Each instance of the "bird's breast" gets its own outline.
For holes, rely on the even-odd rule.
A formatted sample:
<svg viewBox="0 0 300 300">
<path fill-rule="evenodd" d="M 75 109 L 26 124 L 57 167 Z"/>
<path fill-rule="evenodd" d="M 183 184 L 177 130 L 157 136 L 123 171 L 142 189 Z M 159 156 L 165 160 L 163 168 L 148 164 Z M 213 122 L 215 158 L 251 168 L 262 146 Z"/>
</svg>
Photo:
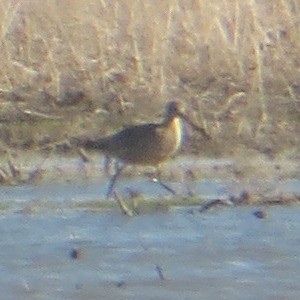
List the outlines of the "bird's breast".
<svg viewBox="0 0 300 300">
<path fill-rule="evenodd" d="M 169 129 L 173 132 L 174 144 L 174 151 L 177 151 L 180 146 L 181 146 L 182 140 L 182 123 L 180 119 L 178 118 L 174 118 L 170 127 L 172 127 Z"/>
</svg>

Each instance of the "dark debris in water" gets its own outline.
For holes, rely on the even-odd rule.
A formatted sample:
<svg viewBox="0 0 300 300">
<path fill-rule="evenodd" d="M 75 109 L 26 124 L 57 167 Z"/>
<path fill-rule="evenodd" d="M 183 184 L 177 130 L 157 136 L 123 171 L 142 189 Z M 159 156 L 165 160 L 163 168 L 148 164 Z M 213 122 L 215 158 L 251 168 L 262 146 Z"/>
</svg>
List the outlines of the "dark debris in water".
<svg viewBox="0 0 300 300">
<path fill-rule="evenodd" d="M 202 213 L 214 207 L 219 206 L 224 206 L 233 205 L 233 204 L 230 200 L 224 199 L 215 199 L 210 201 L 209 201 L 202 205 L 200 209 L 201 214 Z"/>
<path fill-rule="evenodd" d="M 263 195 L 259 195 L 251 194 L 247 191 L 243 191 L 239 196 L 232 196 L 227 199 L 214 199 L 207 202 L 202 205 L 199 211 L 202 213 L 207 211 L 215 207 L 219 206 L 223 206 L 251 205 L 255 204 L 272 205 L 287 205 L 300 202 L 300 195 L 289 195 L 291 194 L 273 196 Z M 267 217 L 267 213 L 263 211 L 258 210 L 253 213 L 257 218 L 262 218 L 262 219 Z M 195 211 L 191 211 L 192 213 Z"/>
<path fill-rule="evenodd" d="M 74 248 L 70 250 L 69 255 L 71 259 L 76 260 L 81 258 L 82 257 L 82 253 L 79 249 L 75 248 Z"/>
<path fill-rule="evenodd" d="M 266 211 L 260 210 L 256 210 L 258 211 L 254 211 L 253 214 L 254 216 L 260 219 L 266 219 L 268 217 L 268 213 Z"/>
<path fill-rule="evenodd" d="M 155 269 L 158 275 L 160 280 L 165 280 L 165 277 L 163 272 L 163 268 L 159 265 L 157 264 L 155 267 Z"/>
</svg>

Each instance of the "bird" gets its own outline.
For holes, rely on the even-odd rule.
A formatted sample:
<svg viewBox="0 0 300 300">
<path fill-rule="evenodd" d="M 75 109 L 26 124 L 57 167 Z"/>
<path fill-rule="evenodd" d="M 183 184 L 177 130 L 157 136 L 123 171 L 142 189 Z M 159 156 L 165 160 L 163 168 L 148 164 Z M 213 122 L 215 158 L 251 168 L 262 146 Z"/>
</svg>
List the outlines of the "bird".
<svg viewBox="0 0 300 300">
<path fill-rule="evenodd" d="M 185 120 L 194 128 L 201 131 L 204 136 L 209 137 L 208 133 L 203 128 L 191 123 L 189 119 L 182 111 L 182 103 L 175 101 L 171 101 L 166 104 L 164 116 L 160 123 L 149 123 L 130 126 L 114 134 L 99 138 L 85 140 L 82 144 L 83 148 L 87 150 L 95 150 L 100 151 L 108 157 L 114 158 L 118 161 L 122 163 L 122 166 L 117 165 L 115 173 L 110 180 L 107 193 L 107 199 L 111 196 L 115 184 L 117 179 L 120 175 L 126 165 L 130 164 L 132 165 L 153 166 L 157 168 L 164 162 L 172 157 L 179 149 L 181 145 L 183 133 L 181 119 Z M 159 180 L 155 180 L 171 192 L 175 192 Z"/>
</svg>

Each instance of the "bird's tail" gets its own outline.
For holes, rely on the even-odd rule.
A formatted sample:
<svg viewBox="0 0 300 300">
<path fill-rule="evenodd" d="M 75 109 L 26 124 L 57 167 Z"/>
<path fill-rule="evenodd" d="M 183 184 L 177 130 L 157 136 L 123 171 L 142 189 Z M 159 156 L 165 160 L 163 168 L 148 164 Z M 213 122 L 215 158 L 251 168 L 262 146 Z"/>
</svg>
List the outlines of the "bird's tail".
<svg viewBox="0 0 300 300">
<path fill-rule="evenodd" d="M 87 150 L 92 150 L 94 149 L 101 150 L 106 147 L 105 146 L 104 144 L 106 144 L 101 140 L 103 139 L 94 139 L 86 137 L 74 137 L 70 139 L 70 143 L 74 146 L 77 147 L 81 147 Z"/>
<path fill-rule="evenodd" d="M 96 149 L 99 150 L 103 150 L 105 148 L 105 144 L 102 139 L 88 139 L 84 142 L 83 146 L 85 149 L 90 150 Z"/>
</svg>

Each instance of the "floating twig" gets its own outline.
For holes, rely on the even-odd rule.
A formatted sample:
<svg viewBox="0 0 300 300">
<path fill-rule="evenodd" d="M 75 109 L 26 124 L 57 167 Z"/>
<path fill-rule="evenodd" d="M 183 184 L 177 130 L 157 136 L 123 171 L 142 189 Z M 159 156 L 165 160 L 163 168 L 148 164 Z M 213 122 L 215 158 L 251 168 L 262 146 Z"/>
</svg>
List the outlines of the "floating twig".
<svg viewBox="0 0 300 300">
<path fill-rule="evenodd" d="M 115 191 L 114 190 L 113 195 L 114 197 L 118 203 L 121 210 L 124 214 L 131 217 L 133 216 L 133 212 L 126 206 L 123 200 L 119 197 Z"/>
<path fill-rule="evenodd" d="M 157 264 L 155 268 L 155 270 L 156 270 L 158 275 L 160 279 L 161 280 L 165 280 L 165 276 L 164 276 L 162 267 Z"/>
<path fill-rule="evenodd" d="M 223 205 L 221 206 L 228 205 L 233 205 L 233 204 L 230 200 L 224 199 L 215 199 L 213 200 L 212 200 L 208 202 L 203 205 L 202 206 L 200 210 L 201 214 L 202 213 L 212 208 L 213 207 Z"/>
</svg>

